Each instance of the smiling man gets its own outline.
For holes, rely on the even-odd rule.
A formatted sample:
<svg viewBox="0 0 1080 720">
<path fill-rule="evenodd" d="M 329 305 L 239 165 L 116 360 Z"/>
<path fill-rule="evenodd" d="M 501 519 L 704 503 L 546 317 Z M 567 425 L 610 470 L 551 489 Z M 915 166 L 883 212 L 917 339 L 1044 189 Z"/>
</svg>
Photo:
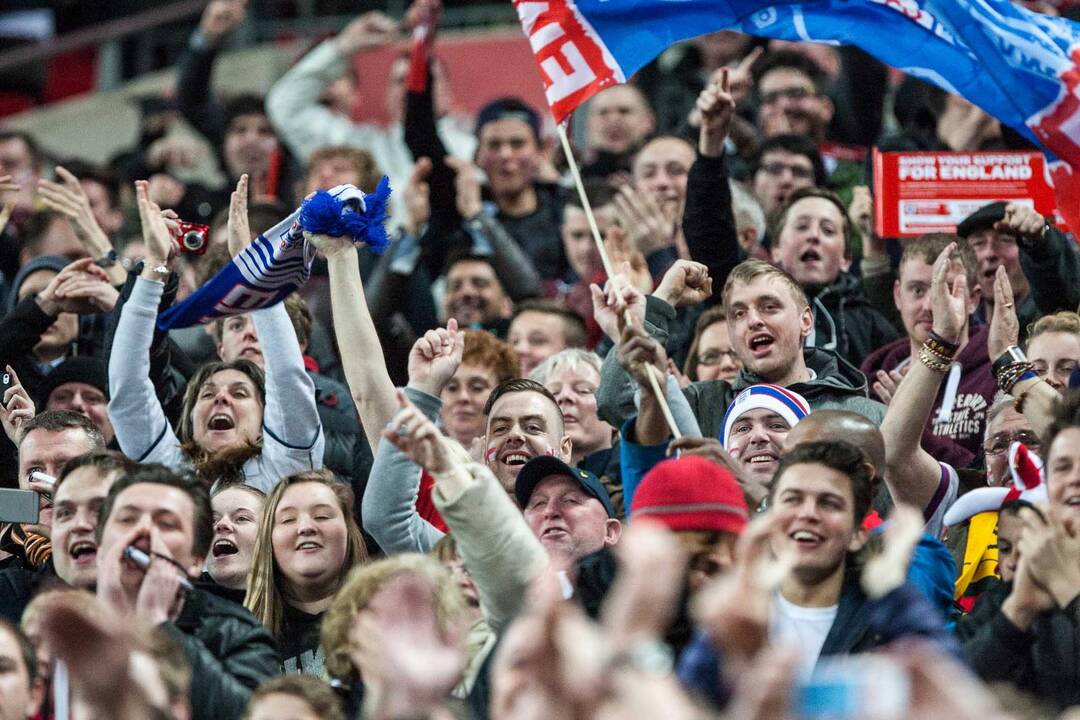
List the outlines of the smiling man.
<svg viewBox="0 0 1080 720">
<path fill-rule="evenodd" d="M 97 544 L 95 534 L 99 508 L 111 484 L 118 476 L 134 467 L 134 463 L 118 453 L 105 451 L 84 454 L 66 463 L 57 478 L 53 493 L 51 536 L 51 562 L 36 569 L 30 569 L 19 564 L 10 565 L 0 572 L 0 616 L 12 622 L 19 622 L 26 607 L 35 594 L 58 579 L 70 587 L 93 591 L 97 574 L 96 557 Z"/>
<path fill-rule="evenodd" d="M 525 521 L 553 560 L 561 566 L 570 567 L 581 558 L 617 542 L 622 528 L 606 491 L 598 478 L 587 471 L 573 468 L 555 457 L 539 457 L 530 461 L 519 473 L 515 486 L 515 497 L 523 512 Z"/>
<path fill-rule="evenodd" d="M 792 558 L 793 567 L 776 594 L 769 621 L 769 643 L 797 648 L 803 668 L 811 669 L 821 657 L 865 652 L 904 636 L 917 635 L 944 637 L 944 621 L 908 582 L 878 599 L 870 599 L 863 592 L 858 581 L 859 566 L 853 561 L 869 538 L 861 523 L 870 507 L 872 488 L 871 470 L 859 448 L 844 442 L 813 442 L 800 445 L 785 455 L 778 469 L 770 497 L 771 512 L 779 516 L 769 541 L 774 555 Z"/>
<path fill-rule="evenodd" d="M 789 431 L 811 412 L 807 400 L 797 393 L 775 385 L 761 384 L 751 386 L 738 394 L 726 412 L 723 424 L 722 442 L 725 449 L 739 465 L 748 479 L 768 488 L 778 468 L 782 450 Z"/>
<path fill-rule="evenodd" d="M 1046 514 L 1020 509 L 1023 529 L 1018 546 L 1021 553 L 1009 594 L 996 612 L 964 646 L 965 658 L 983 681 L 1014 683 L 1021 690 L 1062 709 L 1080 703 L 1080 672 L 1075 662 L 1062 662 L 1062 658 L 1073 658 L 1080 631 L 1077 615 L 1080 595 L 1080 559 L 1076 529 L 1080 516 L 1080 394 L 1073 391 L 1056 404 L 1053 420 L 1045 435 L 1045 481 L 1051 507 Z"/>
</svg>

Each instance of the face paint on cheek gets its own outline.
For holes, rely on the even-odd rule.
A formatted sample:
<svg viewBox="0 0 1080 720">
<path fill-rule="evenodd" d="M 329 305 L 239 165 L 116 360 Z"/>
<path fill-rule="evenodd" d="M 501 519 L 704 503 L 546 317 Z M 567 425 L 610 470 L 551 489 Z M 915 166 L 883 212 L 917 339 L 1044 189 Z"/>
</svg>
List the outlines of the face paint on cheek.
<svg viewBox="0 0 1080 720">
<path fill-rule="evenodd" d="M 549 448 L 544 454 L 547 456 L 555 456 L 556 452 L 554 448 Z"/>
<path fill-rule="evenodd" d="M 497 450 L 496 448 L 490 448 L 485 451 L 484 457 L 486 463 L 491 463 L 496 454 Z"/>
</svg>

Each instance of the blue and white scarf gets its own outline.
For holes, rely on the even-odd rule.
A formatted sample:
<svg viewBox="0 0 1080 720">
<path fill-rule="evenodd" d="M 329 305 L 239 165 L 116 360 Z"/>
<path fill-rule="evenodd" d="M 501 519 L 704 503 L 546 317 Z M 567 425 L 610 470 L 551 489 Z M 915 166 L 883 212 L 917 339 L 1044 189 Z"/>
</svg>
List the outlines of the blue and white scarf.
<svg viewBox="0 0 1080 720">
<path fill-rule="evenodd" d="M 280 302 L 305 283 L 310 275 L 315 249 L 308 239 L 312 233 L 351 237 L 355 243 L 369 246 L 380 255 L 389 242 L 383 225 L 390 189 L 388 180 L 384 176 L 375 192 L 367 195 L 353 185 L 340 185 L 327 192 L 321 191 L 305 200 L 301 207 L 270 229 L 262 233 L 205 284 L 185 300 L 160 314 L 157 327 L 164 330 L 207 323 L 219 318 L 268 307 Z"/>
</svg>

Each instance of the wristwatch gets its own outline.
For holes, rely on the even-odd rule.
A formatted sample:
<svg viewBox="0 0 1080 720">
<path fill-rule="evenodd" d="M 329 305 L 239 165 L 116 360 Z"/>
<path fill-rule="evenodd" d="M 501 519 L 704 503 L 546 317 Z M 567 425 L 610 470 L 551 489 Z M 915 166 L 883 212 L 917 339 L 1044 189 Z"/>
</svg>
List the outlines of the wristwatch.
<svg viewBox="0 0 1080 720">
<path fill-rule="evenodd" d="M 1013 364 L 1027 361 L 1026 354 L 1017 346 L 1013 345 L 1008 347 L 993 361 L 991 370 L 995 377 L 1007 366 Z"/>
<path fill-rule="evenodd" d="M 95 260 L 94 264 L 102 268 L 109 268 L 117 264 L 119 260 L 119 257 L 114 249 L 110 248 L 103 256 Z"/>
</svg>

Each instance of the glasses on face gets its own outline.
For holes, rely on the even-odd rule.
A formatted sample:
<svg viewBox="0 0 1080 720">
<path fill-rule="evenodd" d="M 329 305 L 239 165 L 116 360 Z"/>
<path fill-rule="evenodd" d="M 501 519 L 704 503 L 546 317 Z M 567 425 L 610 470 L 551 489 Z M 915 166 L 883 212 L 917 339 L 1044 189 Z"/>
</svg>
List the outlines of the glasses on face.
<svg viewBox="0 0 1080 720">
<path fill-rule="evenodd" d="M 776 103 L 781 99 L 798 100 L 808 97 L 813 96 L 815 93 L 807 87 L 795 87 L 783 88 L 765 93 L 761 95 L 761 101 L 763 105 L 770 105 Z"/>
<path fill-rule="evenodd" d="M 1031 450 L 1038 451 L 1040 447 L 1040 441 L 1038 435 L 1030 430 L 1021 430 L 1014 433 L 999 433 L 992 436 L 984 446 L 984 451 L 987 456 L 998 456 L 1007 452 L 1012 442 L 1016 441 L 1020 442 L 1026 446 Z"/>
<path fill-rule="evenodd" d="M 783 175 L 785 171 L 789 171 L 794 178 L 804 180 L 808 180 L 813 178 L 813 169 L 804 166 L 782 163 L 784 162 L 769 162 L 762 165 L 761 169 L 770 176 L 777 177 Z"/>
<path fill-rule="evenodd" d="M 698 365 L 708 367 L 719 365 L 725 358 L 734 363 L 738 363 L 738 358 L 736 354 L 733 350 L 723 351 L 715 350 L 711 350 L 698 356 Z"/>
</svg>

